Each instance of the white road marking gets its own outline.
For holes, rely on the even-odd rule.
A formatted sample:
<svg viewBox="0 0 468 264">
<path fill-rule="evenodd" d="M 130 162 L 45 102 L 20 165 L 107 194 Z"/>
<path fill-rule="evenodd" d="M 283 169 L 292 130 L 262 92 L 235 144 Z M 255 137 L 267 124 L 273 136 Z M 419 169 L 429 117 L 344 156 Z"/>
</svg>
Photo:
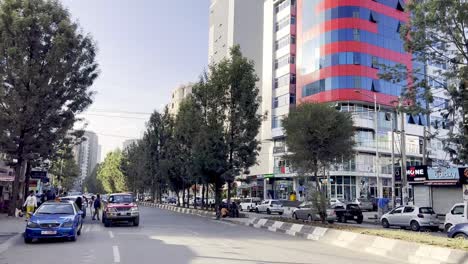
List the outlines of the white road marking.
<svg viewBox="0 0 468 264">
<path fill-rule="evenodd" d="M 112 231 L 110 231 L 108 232 L 111 239 L 114 238 L 114 235 Z"/>
<path fill-rule="evenodd" d="M 113 251 L 114 263 L 120 263 L 120 255 L 119 251 L 118 246 L 113 246 Z"/>
</svg>

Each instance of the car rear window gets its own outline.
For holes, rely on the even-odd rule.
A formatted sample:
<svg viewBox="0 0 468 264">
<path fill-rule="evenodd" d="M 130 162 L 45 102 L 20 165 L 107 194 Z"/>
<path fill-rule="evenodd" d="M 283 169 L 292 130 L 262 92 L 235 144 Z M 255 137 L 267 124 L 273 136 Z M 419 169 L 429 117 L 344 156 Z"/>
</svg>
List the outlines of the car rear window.
<svg viewBox="0 0 468 264">
<path fill-rule="evenodd" d="M 356 204 L 350 204 L 346 207 L 348 207 L 348 209 L 360 209 L 358 205 Z"/>
<path fill-rule="evenodd" d="M 272 201 L 271 204 L 274 205 L 281 205 L 283 204 L 279 201 Z"/>
<path fill-rule="evenodd" d="M 435 214 L 435 211 L 434 213 L 433 208 L 429 207 L 422 207 L 420 208 L 419 209 L 419 213 L 424 214 Z"/>
</svg>

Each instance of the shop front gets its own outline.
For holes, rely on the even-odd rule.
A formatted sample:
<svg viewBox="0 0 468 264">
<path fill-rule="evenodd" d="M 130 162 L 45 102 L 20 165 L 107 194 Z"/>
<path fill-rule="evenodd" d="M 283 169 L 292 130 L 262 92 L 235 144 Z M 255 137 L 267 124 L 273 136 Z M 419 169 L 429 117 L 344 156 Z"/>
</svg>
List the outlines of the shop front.
<svg viewBox="0 0 468 264">
<path fill-rule="evenodd" d="M 294 178 L 291 176 L 277 175 L 273 174 L 264 175 L 265 181 L 265 190 L 264 199 L 273 199 L 288 200 L 290 195 L 294 190 Z"/>
<path fill-rule="evenodd" d="M 254 176 L 250 176 L 240 182 L 242 183 L 238 186 L 238 197 L 246 198 L 249 197 L 255 197 L 262 198 L 263 200 L 264 194 L 263 195 L 264 187 L 264 180 L 262 175 L 258 175 Z"/>
</svg>

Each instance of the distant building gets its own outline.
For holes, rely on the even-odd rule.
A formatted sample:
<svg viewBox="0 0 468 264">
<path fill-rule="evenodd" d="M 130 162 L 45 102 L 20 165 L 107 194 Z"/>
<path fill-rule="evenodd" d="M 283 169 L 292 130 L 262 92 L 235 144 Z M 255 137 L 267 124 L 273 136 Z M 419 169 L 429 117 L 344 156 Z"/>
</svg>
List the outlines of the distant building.
<svg viewBox="0 0 468 264">
<path fill-rule="evenodd" d="M 184 99 L 192 93 L 192 91 L 193 83 L 187 83 L 189 84 L 182 85 L 173 90 L 172 95 L 171 101 L 169 105 L 169 111 L 172 115 L 176 115 L 178 111 L 180 104 L 183 100 Z"/>
<path fill-rule="evenodd" d="M 75 147 L 74 151 L 74 155 L 80 170 L 80 178 L 83 179 L 87 177 L 87 176 L 91 174 L 98 161 L 100 153 L 100 147 L 98 144 L 98 137 L 95 132 L 89 131 L 85 131 L 84 137 L 84 141 L 79 145 Z"/>
<path fill-rule="evenodd" d="M 128 148 L 130 146 L 135 143 L 136 144 L 138 140 L 139 139 L 127 139 L 129 140 L 125 140 L 123 143 L 122 151 L 123 150 L 124 150 Z"/>
</svg>

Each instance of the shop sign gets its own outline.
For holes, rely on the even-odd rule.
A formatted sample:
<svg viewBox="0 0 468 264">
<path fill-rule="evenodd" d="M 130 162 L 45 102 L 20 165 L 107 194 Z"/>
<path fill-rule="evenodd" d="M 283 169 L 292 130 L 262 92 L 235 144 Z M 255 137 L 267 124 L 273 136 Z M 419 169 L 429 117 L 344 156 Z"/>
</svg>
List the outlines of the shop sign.
<svg viewBox="0 0 468 264">
<path fill-rule="evenodd" d="M 440 167 L 436 168 L 430 167 L 427 170 L 428 176 L 428 180 L 457 180 L 459 179 L 459 175 L 458 168 L 452 168 Z"/>
<path fill-rule="evenodd" d="M 274 174 L 265 174 L 264 173 L 263 178 L 267 179 L 270 178 L 274 178 L 275 177 Z"/>
<path fill-rule="evenodd" d="M 468 184 L 468 168 L 464 167 L 462 168 L 458 168 L 459 172 L 460 183 L 461 182 L 463 184 Z"/>
<path fill-rule="evenodd" d="M 407 177 L 407 181 L 410 182 L 423 182 L 428 179 L 427 173 L 428 169 L 426 165 L 421 165 L 423 166 L 408 166 L 406 171 Z M 397 167 L 396 169 L 395 167 L 395 181 L 401 181 L 401 167 Z"/>
<path fill-rule="evenodd" d="M 33 179 L 40 179 L 47 178 L 47 171 L 31 171 L 30 174 L 30 178 Z"/>
</svg>

